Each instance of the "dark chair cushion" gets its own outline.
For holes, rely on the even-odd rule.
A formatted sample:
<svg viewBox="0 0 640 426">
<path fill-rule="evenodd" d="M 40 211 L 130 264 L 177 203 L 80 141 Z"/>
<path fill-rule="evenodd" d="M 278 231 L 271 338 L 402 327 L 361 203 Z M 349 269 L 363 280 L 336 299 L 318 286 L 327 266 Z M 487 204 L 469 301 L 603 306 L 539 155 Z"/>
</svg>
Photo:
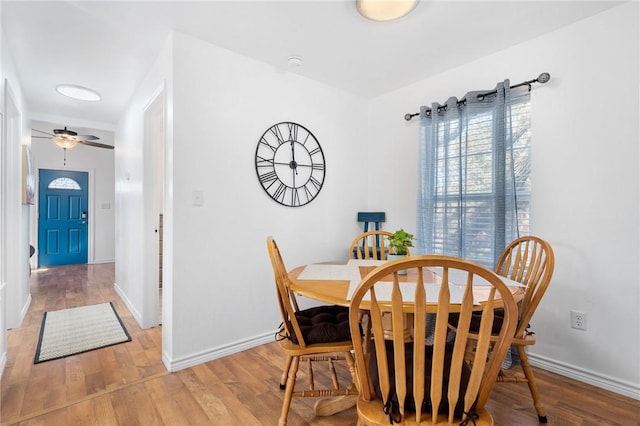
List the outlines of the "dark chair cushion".
<svg viewBox="0 0 640 426">
<path fill-rule="evenodd" d="M 341 306 L 332 305 L 330 306 L 319 306 L 296 312 L 295 315 L 301 330 L 305 344 L 327 343 L 351 340 L 349 324 L 349 308 Z M 299 343 L 297 337 L 294 335 L 289 337 L 295 344 Z M 289 328 L 293 331 L 293 326 Z"/>
<path fill-rule="evenodd" d="M 389 377 L 391 385 L 390 394 L 385 405 L 385 413 L 389 415 L 391 425 L 402 420 L 400 414 L 399 403 L 395 389 L 395 376 L 393 342 L 386 340 L 385 345 L 389 371 Z M 405 398 L 405 413 L 415 413 L 415 402 L 413 398 L 413 342 L 405 342 L 405 360 L 407 379 L 407 394 Z M 422 407 L 422 413 L 432 413 L 432 407 L 430 394 L 431 372 L 433 349 L 432 345 L 426 345 L 425 356 L 425 395 Z M 438 413 L 448 413 L 448 402 L 447 398 L 449 375 L 453 351 L 453 343 L 447 343 L 445 350 L 442 400 L 438 409 Z M 468 386 L 471 370 L 468 364 L 464 362 L 462 370 L 458 401 L 454 410 L 455 418 L 462 418 L 464 407 L 464 395 Z M 384 401 L 379 384 L 379 378 L 377 366 L 377 358 L 375 345 L 371 345 L 371 358 L 369 366 L 369 372 L 376 395 L 380 400 Z"/>
<path fill-rule="evenodd" d="M 494 311 L 494 319 L 492 327 L 492 334 L 499 334 L 501 328 L 504 320 L 504 309 L 500 308 L 496 308 Z M 482 312 L 478 311 L 472 313 L 470 327 L 469 331 L 475 333 L 479 332 L 480 325 L 482 317 Z M 459 313 L 450 313 L 448 323 L 454 327 L 457 327 L 459 319 Z"/>
</svg>

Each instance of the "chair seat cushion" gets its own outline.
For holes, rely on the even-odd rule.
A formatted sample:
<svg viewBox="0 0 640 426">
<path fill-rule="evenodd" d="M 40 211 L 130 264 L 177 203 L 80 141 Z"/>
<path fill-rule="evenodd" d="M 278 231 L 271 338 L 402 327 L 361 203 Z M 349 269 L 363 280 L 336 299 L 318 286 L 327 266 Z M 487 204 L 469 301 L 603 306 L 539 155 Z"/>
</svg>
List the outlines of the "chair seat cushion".
<svg viewBox="0 0 640 426">
<path fill-rule="evenodd" d="M 501 328 L 504 320 L 504 309 L 500 308 L 496 308 L 494 311 L 494 320 L 492 326 L 492 334 L 499 334 Z M 482 316 L 482 312 L 477 311 L 472 313 L 471 321 L 469 331 L 475 333 L 479 332 Z M 449 324 L 457 328 L 459 317 L 459 313 L 449 313 Z"/>
<path fill-rule="evenodd" d="M 332 305 L 328 306 L 320 306 L 306 309 L 295 313 L 296 318 L 300 327 L 305 344 L 327 343 L 345 341 L 351 340 L 349 324 L 349 308 L 341 306 Z M 295 344 L 299 343 L 296 336 L 293 335 L 289 337 Z M 293 326 L 289 329 L 293 330 Z"/>
<path fill-rule="evenodd" d="M 395 388 L 394 350 L 392 341 L 386 340 L 385 347 L 389 371 L 389 381 L 391 385 L 390 393 L 386 399 L 385 411 L 389 416 L 390 423 L 401 421 L 398 399 Z M 406 413 L 415 413 L 416 409 L 413 393 L 414 380 L 413 375 L 413 342 L 405 342 L 406 385 L 407 389 L 404 406 Z M 438 408 L 438 413 L 448 413 L 449 407 L 447 398 L 449 377 L 453 352 L 453 343 L 446 343 L 443 367 L 444 371 L 442 399 Z M 425 395 L 421 412 L 430 414 L 433 410 L 430 396 L 431 378 L 431 367 L 433 356 L 433 349 L 432 345 L 426 345 L 424 373 L 425 377 Z M 464 410 L 464 396 L 468 386 L 471 373 L 471 369 L 465 361 L 462 368 L 457 404 L 454 409 L 455 418 L 462 418 Z M 376 395 L 381 400 L 385 400 L 380 388 L 375 345 L 371 345 L 371 357 L 369 365 L 369 372 Z M 474 404 L 472 410 L 476 409 Z"/>
</svg>

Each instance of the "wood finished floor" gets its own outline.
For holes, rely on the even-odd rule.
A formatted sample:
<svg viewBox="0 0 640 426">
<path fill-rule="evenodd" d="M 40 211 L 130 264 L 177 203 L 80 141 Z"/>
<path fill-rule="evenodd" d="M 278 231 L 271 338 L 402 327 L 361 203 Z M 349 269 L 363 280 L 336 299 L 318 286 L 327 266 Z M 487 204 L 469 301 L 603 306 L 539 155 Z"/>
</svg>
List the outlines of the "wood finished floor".
<svg viewBox="0 0 640 426">
<path fill-rule="evenodd" d="M 34 271 L 31 278 L 32 304 L 21 327 L 8 332 L 8 357 L 1 381 L 0 418 L 1 425 L 145 425 L 277 425 L 283 395 L 278 386 L 283 360 L 277 344 L 272 343 L 174 373 L 168 373 L 161 361 L 161 327 L 141 330 L 114 290 L 114 264 L 74 265 Z M 33 359 L 43 312 L 112 301 L 132 336 L 131 342 L 35 365 Z M 535 368 L 543 401 L 547 409 L 550 425 L 640 425 L 640 402 Z M 538 425 L 526 384 L 496 384 L 487 407 L 493 415 L 497 425 Z M 322 425 L 343 426 L 356 424 L 355 408 L 330 417 L 314 417 L 312 408 L 315 398 L 294 399 L 289 416 L 289 425 Z M 304 372 L 300 371 L 299 380 L 304 380 Z"/>
</svg>

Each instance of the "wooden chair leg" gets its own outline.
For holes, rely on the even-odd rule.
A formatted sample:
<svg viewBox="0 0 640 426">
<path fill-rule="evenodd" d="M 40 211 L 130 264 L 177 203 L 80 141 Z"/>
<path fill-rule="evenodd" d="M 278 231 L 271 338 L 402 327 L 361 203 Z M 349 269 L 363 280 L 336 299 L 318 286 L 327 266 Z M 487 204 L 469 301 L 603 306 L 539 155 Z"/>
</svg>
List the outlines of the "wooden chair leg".
<svg viewBox="0 0 640 426">
<path fill-rule="evenodd" d="M 352 382 L 352 387 L 355 389 L 359 389 L 359 384 L 356 372 L 355 362 L 351 352 L 345 352 L 344 356 L 351 376 Z"/>
<path fill-rule="evenodd" d="M 286 382 L 288 375 L 289 370 L 292 362 L 293 357 L 287 355 L 283 369 L 283 371 L 282 375 L 280 379 L 280 389 L 284 390 L 286 387 Z"/>
<path fill-rule="evenodd" d="M 288 375 L 281 413 L 278 423 L 278 426 L 286 426 L 288 414 L 292 399 L 292 396 L 295 386 L 297 372 L 299 367 L 300 357 L 294 356 L 292 358 L 292 362 L 288 370 Z"/>
<path fill-rule="evenodd" d="M 540 423 L 547 423 L 547 419 L 545 410 L 540 398 L 535 380 L 532 369 L 529 363 L 528 358 L 524 346 L 517 346 L 518 356 L 519 354 L 521 366 L 527 380 L 528 385 Z"/>
</svg>

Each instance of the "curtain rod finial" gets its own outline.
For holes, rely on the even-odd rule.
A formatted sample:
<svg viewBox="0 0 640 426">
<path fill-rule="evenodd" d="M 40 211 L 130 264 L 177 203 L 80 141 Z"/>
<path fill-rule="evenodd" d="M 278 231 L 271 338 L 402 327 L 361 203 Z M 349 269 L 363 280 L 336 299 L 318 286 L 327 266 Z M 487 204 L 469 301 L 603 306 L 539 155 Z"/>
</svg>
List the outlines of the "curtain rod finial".
<svg viewBox="0 0 640 426">
<path fill-rule="evenodd" d="M 406 121 L 410 121 L 412 118 L 412 114 L 408 113 L 407 112 L 404 116 L 404 118 Z"/>
<path fill-rule="evenodd" d="M 541 73 L 537 79 L 538 82 L 543 84 L 547 83 L 550 79 L 551 77 L 549 73 L 543 72 L 545 73 Z"/>
</svg>

